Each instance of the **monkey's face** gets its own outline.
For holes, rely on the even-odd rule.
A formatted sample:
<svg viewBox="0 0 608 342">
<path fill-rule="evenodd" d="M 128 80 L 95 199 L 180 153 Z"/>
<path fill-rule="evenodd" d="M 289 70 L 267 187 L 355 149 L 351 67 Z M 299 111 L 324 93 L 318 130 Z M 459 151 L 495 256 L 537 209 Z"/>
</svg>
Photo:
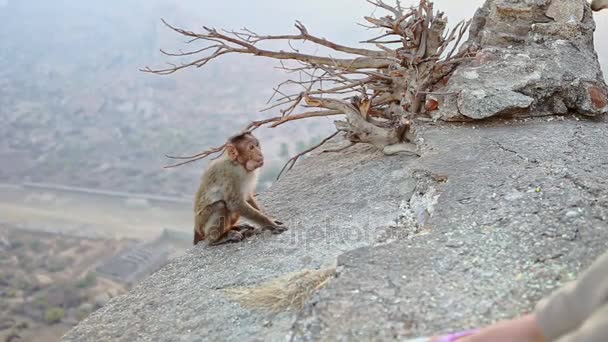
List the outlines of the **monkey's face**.
<svg viewBox="0 0 608 342">
<path fill-rule="evenodd" d="M 244 165 L 247 170 L 251 172 L 263 166 L 264 162 L 264 159 L 259 142 L 257 139 L 254 138 L 249 140 L 245 146 L 244 154 L 246 155 L 246 162 Z"/>
<path fill-rule="evenodd" d="M 259 141 L 252 134 L 245 134 L 247 135 L 240 136 L 226 147 L 230 158 L 243 166 L 247 171 L 251 172 L 263 166 L 264 162 L 264 159 Z"/>
</svg>

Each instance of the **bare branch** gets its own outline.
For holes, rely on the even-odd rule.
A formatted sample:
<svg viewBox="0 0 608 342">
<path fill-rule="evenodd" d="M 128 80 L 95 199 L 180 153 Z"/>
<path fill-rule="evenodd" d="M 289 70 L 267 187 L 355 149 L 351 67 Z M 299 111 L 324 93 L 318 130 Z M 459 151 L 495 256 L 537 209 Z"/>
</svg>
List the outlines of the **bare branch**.
<svg viewBox="0 0 608 342">
<path fill-rule="evenodd" d="M 319 111 L 309 112 L 292 115 L 284 116 L 279 120 L 273 123 L 270 127 L 273 128 L 277 127 L 287 122 L 292 121 L 304 119 L 304 118 L 321 117 L 340 115 L 345 114 L 338 110 L 327 110 L 325 111 Z"/>
<path fill-rule="evenodd" d="M 335 65 L 347 70 L 370 69 L 380 69 L 388 67 L 392 63 L 396 63 L 395 59 L 385 54 L 377 57 L 360 57 L 352 59 L 337 59 L 292 52 L 266 50 L 255 47 L 255 45 L 243 39 L 231 37 L 216 30 L 205 27 L 206 33 L 201 34 L 177 28 L 169 24 L 163 18 L 162 22 L 173 31 L 186 36 L 207 41 L 220 42 L 217 46 L 215 51 L 209 55 L 180 65 L 162 69 L 153 69 L 146 67 L 140 71 L 163 75 L 167 75 L 186 68 L 195 66 L 200 67 L 205 65 L 210 61 L 225 54 L 236 53 L 267 57 L 280 60 L 295 60 L 315 65 Z M 177 53 L 171 55 L 179 57 L 192 55 L 191 53 Z"/>
<path fill-rule="evenodd" d="M 378 7 L 386 10 L 392 13 L 396 19 L 397 18 L 400 17 L 402 13 L 400 9 L 399 10 L 400 6 L 398 3 L 396 8 L 385 3 L 381 0 L 365 0 L 369 3 Z"/>
<path fill-rule="evenodd" d="M 181 162 L 173 165 L 169 165 L 164 167 L 166 169 L 173 168 L 191 163 L 200 160 L 204 159 L 214 154 L 222 153 L 226 145 L 227 144 L 207 150 L 192 156 L 188 156 L 180 157 L 166 155 L 167 158 L 174 159 L 180 159 L 184 160 L 187 159 L 187 161 Z"/>
<path fill-rule="evenodd" d="M 385 52 L 366 49 L 356 48 L 341 45 L 313 35 L 309 34 L 307 29 L 300 21 L 296 21 L 295 27 L 300 31 L 300 35 L 259 35 L 249 30 L 242 32 L 234 33 L 241 37 L 245 37 L 250 43 L 255 44 L 263 41 L 278 40 L 295 40 L 310 41 L 319 45 L 338 51 L 362 56 L 384 58 L 389 57 Z"/>
<path fill-rule="evenodd" d="M 374 125 L 366 120 L 361 114 L 358 108 L 347 102 L 334 99 L 329 99 L 313 98 L 307 96 L 305 99 L 307 105 L 314 107 L 320 107 L 328 109 L 342 111 L 346 116 L 350 127 L 349 131 L 355 135 L 356 142 L 364 142 L 369 143 L 379 148 L 384 146 L 393 144 L 399 142 L 395 140 L 390 131 Z"/>
<path fill-rule="evenodd" d="M 374 37 L 360 43 L 374 45 L 370 49 L 343 45 L 312 34 L 305 25 L 296 20 L 297 34 L 277 35 L 261 35 L 246 28 L 236 31 L 218 30 L 204 26 L 202 32 L 193 32 L 172 26 L 163 20 L 168 28 L 187 38 L 186 43 L 205 43 L 203 47 L 174 52 L 160 51 L 167 56 L 180 59 L 181 64 L 176 63 L 156 70 L 144 68 L 145 72 L 167 75 L 189 67 L 202 67 L 213 60 L 229 54 L 236 54 L 266 57 L 280 61 L 279 69 L 296 76 L 277 85 L 262 112 L 277 111 L 268 118 L 250 122 L 245 129 L 252 131 L 262 127 L 274 128 L 289 122 L 310 118 L 344 115 L 345 120 L 334 121 L 337 132 L 343 132 L 350 145 L 361 143 L 371 144 L 388 155 L 409 150 L 417 118 L 424 114 L 427 95 L 443 94 L 440 89 L 459 64 L 470 61 L 475 53 L 471 48 L 458 50 L 470 26 L 470 21 L 461 21 L 449 31 L 444 13 L 435 10 L 431 0 L 420 0 L 416 7 L 404 8 L 398 0 L 391 5 L 382 0 L 365 0 L 386 12 L 385 16 L 365 16 L 366 27 L 383 30 Z M 331 55 L 321 56 L 301 52 L 293 42 L 312 42 L 313 46 L 353 56 L 349 58 L 337 58 Z M 223 146 L 185 157 L 166 157 L 184 161 L 172 167 L 195 161 L 223 151 Z M 262 42 L 283 42 L 286 50 L 261 49 Z M 291 158 L 281 173 L 295 164 L 301 154 Z M 305 107 L 321 108 L 317 110 L 298 112 Z"/>
<path fill-rule="evenodd" d="M 357 144 L 353 142 L 349 142 L 347 145 L 333 149 L 327 149 L 322 151 L 322 153 L 336 153 L 341 152 L 350 148 L 356 145 Z"/>
<path fill-rule="evenodd" d="M 467 21 L 460 29 L 456 41 L 453 46 L 452 50 L 450 52 L 446 57 L 446 60 L 449 60 L 453 55 L 456 50 L 460 45 L 460 43 L 465 34 L 468 30 L 470 26 L 471 22 L 472 21 Z"/>
<path fill-rule="evenodd" d="M 277 181 L 281 176 L 287 169 L 287 171 L 291 170 L 299 158 L 313 151 L 321 146 L 333 138 L 338 134 L 339 134 L 339 131 L 336 131 L 329 136 L 324 139 L 318 144 L 306 150 L 299 153 L 293 157 L 289 159 L 287 163 L 284 166 L 277 177 Z"/>
</svg>

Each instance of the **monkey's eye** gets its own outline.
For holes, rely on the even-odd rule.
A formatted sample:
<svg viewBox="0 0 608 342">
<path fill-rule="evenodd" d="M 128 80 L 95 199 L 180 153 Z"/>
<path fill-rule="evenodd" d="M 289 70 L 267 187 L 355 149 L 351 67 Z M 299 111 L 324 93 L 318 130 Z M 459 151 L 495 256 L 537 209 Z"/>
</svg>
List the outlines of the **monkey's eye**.
<svg viewBox="0 0 608 342">
<path fill-rule="evenodd" d="M 249 149 L 252 150 L 256 147 L 253 145 L 249 145 Z"/>
</svg>

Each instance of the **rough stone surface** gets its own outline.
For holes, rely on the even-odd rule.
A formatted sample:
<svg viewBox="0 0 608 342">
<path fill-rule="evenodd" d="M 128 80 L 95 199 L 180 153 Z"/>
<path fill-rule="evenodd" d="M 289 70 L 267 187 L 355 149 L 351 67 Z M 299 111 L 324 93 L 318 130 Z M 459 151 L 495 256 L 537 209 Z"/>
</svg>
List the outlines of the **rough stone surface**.
<svg viewBox="0 0 608 342">
<path fill-rule="evenodd" d="M 445 95 L 439 98 L 439 109 L 432 114 L 435 118 L 447 120 L 467 120 L 501 116 L 515 116 L 524 117 L 560 114 L 571 112 L 592 116 L 608 112 L 607 99 L 607 89 L 593 43 L 593 34 L 595 26 L 591 9 L 585 0 L 489 0 L 477 12 L 473 19 L 469 39 L 463 47 L 478 50 L 476 59 L 460 66 L 450 78 L 447 87 L 441 90 Z"/>
<path fill-rule="evenodd" d="M 594 21 L 585 0 L 488 0 L 475 16 L 467 46 L 481 48 L 475 59 L 457 69 L 440 96 L 435 117 L 445 120 L 486 119 L 483 124 L 428 124 L 417 131 L 422 157 L 385 156 L 371 148 L 357 146 L 339 154 L 321 154 L 305 160 L 260 198 L 261 203 L 291 228 L 281 236 L 262 235 L 238 244 L 213 248 L 198 246 L 145 280 L 126 295 L 117 297 L 66 334 L 63 341 L 384 341 L 474 327 L 530 310 L 536 301 L 573 277 L 608 248 L 608 191 L 605 168 L 608 164 L 608 122 L 597 114 L 608 112 L 607 90 L 593 46 Z M 319 268 L 337 264 L 337 275 L 308 301 L 302 312 L 286 312 L 274 315 L 245 309 L 226 298 L 222 289 L 252 285 L 307 268 Z M 598 118 L 581 120 L 577 117 L 537 117 L 574 112 Z M 536 117 L 503 122 L 495 117 Z"/>
<path fill-rule="evenodd" d="M 153 275 L 126 295 L 115 298 L 67 334 L 63 341 L 345 341 L 382 341 L 472 327 L 530 310 L 537 300 L 573 277 L 608 248 L 608 183 L 605 176 L 608 155 L 603 152 L 608 143 L 608 121 L 551 117 L 505 122 L 486 122 L 482 126 L 467 124 L 440 124 L 425 126 L 419 130 L 422 157 L 385 156 L 360 146 L 339 154 L 326 154 L 306 159 L 260 199 L 262 203 L 290 225 L 291 231 L 279 236 L 259 236 L 246 243 L 216 248 L 197 247 Z M 248 311 L 224 297 L 222 289 L 235 286 L 250 285 L 305 268 L 317 268 L 338 262 L 337 275 L 308 301 L 303 312 L 273 315 Z"/>
<path fill-rule="evenodd" d="M 344 254 L 338 258 L 338 276 L 308 304 L 295 323 L 293 330 L 297 341 L 381 341 L 475 327 L 530 310 L 538 300 L 560 284 L 573 278 L 579 270 L 608 248 L 608 192 L 604 166 L 608 159 L 600 152 L 608 141 L 607 122 L 573 121 L 545 122 L 536 119 L 526 123 L 509 125 L 485 124 L 480 128 L 431 128 L 423 134 L 428 147 L 427 154 L 407 167 L 425 169 L 432 173 L 448 175 L 449 179 L 439 198 L 427 232 L 382 246 L 361 248 Z"/>
<path fill-rule="evenodd" d="M 583 20 L 584 12 L 584 2 L 576 0 L 552 0 L 546 12 L 546 15 L 551 18 L 560 23 L 571 23 L 575 24 Z"/>
<path fill-rule="evenodd" d="M 505 90 L 496 90 L 472 89 L 474 90 L 463 89 L 458 98 L 458 108 L 461 113 L 467 113 L 467 117 L 474 119 L 484 119 L 495 115 L 529 107 L 534 101 L 534 99 L 525 95 L 513 91 Z"/>
<path fill-rule="evenodd" d="M 278 276 L 308 268 L 317 268 L 334 264 L 338 255 L 350 250 L 375 244 L 376 240 L 384 239 L 398 217 L 400 201 L 410 197 L 416 186 L 405 165 L 414 157 L 398 156 L 388 158 L 367 146 L 357 146 L 341 154 L 327 154 L 303 161 L 273 188 L 260 196 L 259 202 L 289 227 L 290 231 L 278 236 L 258 236 L 244 243 L 212 248 L 198 246 L 156 273 L 136 287 L 126 296 L 115 298 L 68 334 L 64 341 L 223 341 L 283 340 L 296 315 L 287 313 L 271 317 L 258 313 L 252 313 L 227 300 L 221 290 L 229 287 L 255 284 Z"/>
</svg>

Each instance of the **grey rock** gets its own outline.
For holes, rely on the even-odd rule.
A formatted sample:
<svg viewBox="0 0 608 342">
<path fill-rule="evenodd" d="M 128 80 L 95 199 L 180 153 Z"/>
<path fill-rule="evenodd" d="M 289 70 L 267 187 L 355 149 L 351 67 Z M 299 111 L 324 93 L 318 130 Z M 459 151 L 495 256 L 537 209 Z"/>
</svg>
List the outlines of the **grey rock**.
<svg viewBox="0 0 608 342">
<path fill-rule="evenodd" d="M 385 341 L 475 327 L 531 310 L 538 300 L 571 279 L 608 248 L 608 186 L 603 167 L 608 163 L 608 155 L 601 152 L 608 143 L 608 122 L 603 120 L 531 120 L 479 124 L 476 129 L 460 124 L 438 124 L 420 127 L 419 133 L 425 142 L 420 159 L 402 156 L 386 157 L 361 145 L 340 154 L 322 154 L 306 159 L 261 197 L 260 202 L 292 229 L 282 235 L 258 236 L 244 243 L 215 248 L 198 246 L 143 281 L 128 294 L 115 298 L 65 335 L 63 341 L 331 341 Z M 223 295 L 222 289 L 256 284 L 303 268 L 318 268 L 337 263 L 337 276 L 308 301 L 303 311 L 273 315 L 245 309 Z M 419 205 L 426 207 L 425 228 L 420 230 L 414 209 Z M 580 212 L 578 218 L 566 217 L 569 210 Z M 409 214 L 411 220 L 400 220 Z"/>
<path fill-rule="evenodd" d="M 388 341 L 478 327 L 532 310 L 539 299 L 573 278 L 608 248 L 608 225 L 606 221 L 608 190 L 602 166 L 608 157 L 599 152 L 608 141 L 608 123 L 570 120 L 546 122 L 534 118 L 525 123 L 484 124 L 479 128 L 446 126 L 429 128 L 423 133 L 430 152 L 408 166 L 449 175 L 434 212 L 429 233 L 409 239 L 397 240 L 381 246 L 367 246 L 342 254 L 338 259 L 338 275 L 309 301 L 292 328 L 293 341 Z M 577 212 L 576 223 L 564 213 L 564 208 Z"/>
<path fill-rule="evenodd" d="M 584 13 L 584 1 L 580 0 L 552 0 L 546 13 L 548 17 L 553 18 L 556 22 L 565 23 L 577 23 L 582 21 Z"/>
<path fill-rule="evenodd" d="M 98 295 L 94 298 L 95 305 L 99 306 L 97 307 L 102 307 L 106 305 L 110 300 L 111 299 L 109 295 L 107 293 L 103 293 Z"/>
<path fill-rule="evenodd" d="M 93 311 L 94 310 L 94 306 L 90 303 L 84 303 L 80 305 L 78 309 L 79 311 L 85 313 L 89 313 Z M 107 299 L 106 302 L 107 304 Z"/>
<path fill-rule="evenodd" d="M 534 101 L 534 99 L 525 95 L 512 91 L 502 90 L 487 90 L 479 88 L 475 89 L 466 89 L 462 90 L 458 99 L 458 108 L 460 113 L 470 118 L 477 119 L 482 119 L 501 114 L 505 114 L 511 112 L 515 112 L 519 109 L 524 109 L 530 106 Z"/>
<path fill-rule="evenodd" d="M 0 318 L 0 331 L 5 330 L 6 330 L 15 326 L 16 322 L 16 321 L 14 318 L 10 317 L 4 317 Z"/>
<path fill-rule="evenodd" d="M 477 50 L 477 55 L 473 61 L 461 64 L 450 78 L 446 87 L 442 92 L 448 95 L 439 96 L 439 110 L 433 113 L 434 118 L 445 120 L 467 120 L 501 116 L 527 117 L 560 114 L 574 112 L 590 116 L 608 113 L 608 92 L 593 43 L 595 24 L 589 5 L 583 0 L 525 0 L 519 1 L 487 0 L 483 7 L 478 10 L 472 22 L 469 40 L 463 45 L 463 49 Z"/>
<path fill-rule="evenodd" d="M 568 218 L 574 218 L 579 217 L 581 213 L 579 211 L 573 210 L 569 210 L 571 211 L 567 211 L 565 215 Z"/>
<path fill-rule="evenodd" d="M 575 118 L 548 121 L 535 116 L 576 112 L 592 117 L 608 111 L 607 91 L 593 46 L 594 23 L 589 6 L 581 1 L 539 0 L 488 0 L 475 16 L 466 47 L 482 48 L 474 61 L 458 68 L 447 84 L 444 97 L 435 118 L 446 120 L 472 120 L 500 116 L 533 117 L 518 121 L 495 120 L 470 126 L 459 124 L 430 124 L 417 129 L 421 158 L 399 155 L 388 158 L 372 148 L 357 146 L 341 153 L 316 155 L 306 159 L 262 196 L 259 202 L 291 229 L 282 235 L 260 235 L 239 244 L 210 248 L 201 244 L 147 278 L 126 295 L 114 298 L 65 335 L 62 341 L 380 341 L 400 339 L 479 326 L 533 309 L 535 302 L 575 276 L 608 248 L 608 181 L 605 176 L 608 155 L 601 153 L 608 144 L 608 122 L 602 117 L 594 121 Z M 222 289 L 259 284 L 270 279 L 307 268 L 319 268 L 337 264 L 337 275 L 308 301 L 302 311 L 276 314 L 247 310 L 225 296 Z"/>
<path fill-rule="evenodd" d="M 295 313 L 284 313 L 277 315 L 249 311 L 228 300 L 221 290 L 236 286 L 247 286 L 306 268 L 318 268 L 334 264 L 339 254 L 364 246 L 374 245 L 376 240 L 384 236 L 398 236 L 399 232 L 390 231 L 388 222 L 397 219 L 401 199 L 410 198 L 416 185 L 406 164 L 415 157 L 404 155 L 388 157 L 368 146 L 356 146 L 340 154 L 324 154 L 305 159 L 268 191 L 260 195 L 259 203 L 274 216 L 281 219 L 290 230 L 280 235 L 263 235 L 251 238 L 242 243 L 211 248 L 201 244 L 141 282 L 128 295 L 112 298 L 108 304 L 95 312 L 64 337 L 65 341 L 278 341 L 284 341 L 296 317 Z"/>
<path fill-rule="evenodd" d="M 9 240 L 5 237 L 0 235 L 0 247 L 2 247 L 4 249 L 11 249 L 11 244 Z"/>
</svg>

